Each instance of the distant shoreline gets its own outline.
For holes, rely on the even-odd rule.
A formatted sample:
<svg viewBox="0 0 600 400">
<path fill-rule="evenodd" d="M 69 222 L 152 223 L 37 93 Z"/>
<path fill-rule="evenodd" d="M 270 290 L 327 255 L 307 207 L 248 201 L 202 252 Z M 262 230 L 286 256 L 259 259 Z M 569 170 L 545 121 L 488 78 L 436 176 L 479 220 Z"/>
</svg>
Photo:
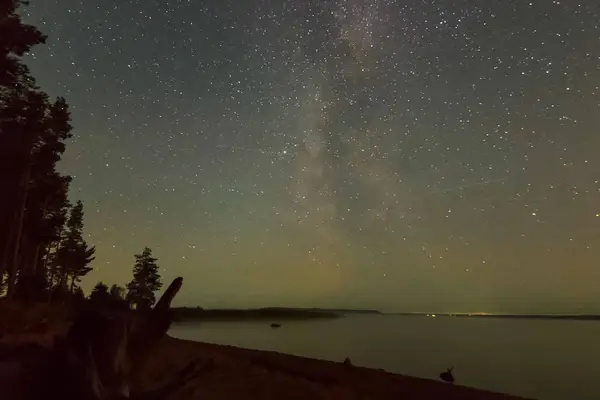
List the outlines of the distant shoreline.
<svg viewBox="0 0 600 400">
<path fill-rule="evenodd" d="M 384 315 L 409 316 L 434 317 L 459 317 L 482 318 L 493 318 L 516 319 L 543 319 L 566 320 L 600 320 L 600 315 L 590 314 L 584 314 L 580 315 L 572 314 L 498 314 L 476 313 L 387 313 Z"/>
<path fill-rule="evenodd" d="M 592 314 L 513 314 L 501 313 L 497 314 L 489 313 L 428 313 L 420 312 L 416 313 L 410 312 L 389 313 L 376 310 L 341 309 L 302 308 L 280 307 L 270 307 L 250 309 L 205 309 L 198 307 L 178 307 L 173 309 L 175 322 L 196 321 L 238 321 L 261 320 L 274 322 L 284 320 L 336 319 L 349 315 L 370 315 L 393 316 L 426 317 L 453 317 L 486 318 L 517 319 L 571 320 L 600 321 L 600 315 Z"/>
<path fill-rule="evenodd" d="M 188 307 L 178 307 L 172 309 L 174 314 L 174 319 L 176 322 L 195 321 L 228 321 L 251 320 L 267 320 L 271 321 L 284 320 L 332 319 L 339 318 L 349 314 L 381 314 L 381 312 L 374 310 L 329 309 L 309 308 L 296 308 L 274 307 L 251 309 L 207 309 Z"/>
</svg>

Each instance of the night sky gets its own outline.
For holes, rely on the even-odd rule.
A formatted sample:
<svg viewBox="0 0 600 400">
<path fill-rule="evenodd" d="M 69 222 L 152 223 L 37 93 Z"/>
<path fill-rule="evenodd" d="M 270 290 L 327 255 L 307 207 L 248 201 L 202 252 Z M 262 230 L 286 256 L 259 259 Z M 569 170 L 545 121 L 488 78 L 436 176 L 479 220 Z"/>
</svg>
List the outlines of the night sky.
<svg viewBox="0 0 600 400">
<path fill-rule="evenodd" d="M 595 0 L 426 0 L 332 0 L 328 1 L 154 0 L 32 0 L 26 19 L 49 35 L 48 46 L 38 46 L 27 60 L 41 87 L 54 96 L 63 95 L 71 105 L 75 131 L 60 168 L 74 177 L 70 198 L 84 200 L 87 241 L 98 247 L 94 270 L 83 282 L 87 291 L 98 281 L 124 284 L 131 279 L 133 255 L 149 245 L 158 259 L 164 280 L 185 276 L 178 304 L 211 307 L 303 306 L 375 308 L 398 311 L 600 312 L 600 3 Z"/>
</svg>

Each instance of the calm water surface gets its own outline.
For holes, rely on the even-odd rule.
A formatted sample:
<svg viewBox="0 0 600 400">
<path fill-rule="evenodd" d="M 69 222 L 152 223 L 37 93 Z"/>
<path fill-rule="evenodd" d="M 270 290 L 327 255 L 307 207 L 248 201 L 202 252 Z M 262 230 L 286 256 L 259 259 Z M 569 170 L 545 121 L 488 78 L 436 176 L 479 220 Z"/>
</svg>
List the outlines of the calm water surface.
<svg viewBox="0 0 600 400">
<path fill-rule="evenodd" d="M 178 338 L 264 350 L 269 350 L 309 357 L 339 361 L 349 356 L 354 365 L 382 368 L 388 371 L 426 378 L 437 379 L 438 374 L 447 367 L 454 366 L 454 374 L 458 384 L 544 400 L 575 399 L 582 400 L 600 399 L 600 321 L 536 320 L 440 317 L 360 315 L 328 320 L 288 321 L 279 329 L 272 329 L 269 322 L 214 322 L 178 324 L 172 327 L 170 334 Z"/>
</svg>

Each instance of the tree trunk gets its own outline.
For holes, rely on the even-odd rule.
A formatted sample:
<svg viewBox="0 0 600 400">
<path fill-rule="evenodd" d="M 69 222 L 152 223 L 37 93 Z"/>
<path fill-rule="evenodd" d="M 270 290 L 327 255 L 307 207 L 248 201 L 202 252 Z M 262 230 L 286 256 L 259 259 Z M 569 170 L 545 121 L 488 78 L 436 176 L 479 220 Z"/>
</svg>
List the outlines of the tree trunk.
<svg viewBox="0 0 600 400">
<path fill-rule="evenodd" d="M 37 273 L 37 268 L 39 261 L 42 244 L 38 243 L 35 248 L 33 257 L 31 265 L 29 270 L 30 276 L 35 276 Z"/>
<path fill-rule="evenodd" d="M 7 213 L 6 218 L 1 222 L 5 224 L 3 227 L 7 232 L 6 240 L 2 243 L 2 247 L 0 257 L 0 285 L 3 281 L 4 275 L 8 272 L 14 239 L 14 234 L 16 227 L 17 216 L 16 209 L 20 195 L 20 184 L 22 175 L 14 177 L 12 181 L 8 183 L 3 192 L 2 195 L 7 206 L 6 210 L 2 210 L 3 213 Z"/>
<path fill-rule="evenodd" d="M 53 349 L 34 359 L 22 369 L 16 385 L 18 398 L 36 400 L 42 398 L 71 399 L 82 399 L 86 398 L 154 400 L 171 398 L 175 392 L 201 373 L 210 371 L 216 365 L 211 361 L 199 370 L 199 362 L 193 361 L 178 373 L 175 379 L 150 391 L 129 394 L 129 387 L 139 379 L 149 356 L 166 334 L 171 324 L 171 304 L 182 284 L 182 278 L 177 278 L 171 284 L 152 311 L 146 315 L 136 316 L 134 325 L 129 316 L 113 318 L 100 312 L 83 312 L 78 315 L 65 337 L 58 340 Z"/>
<path fill-rule="evenodd" d="M 30 276 L 35 276 L 37 272 L 37 267 L 38 265 L 40 252 L 42 244 L 42 240 L 41 240 L 37 242 L 34 253 L 34 256 L 29 270 Z M 47 212 L 47 207 L 49 200 L 48 196 L 46 196 L 44 200 L 41 219 L 43 221 L 45 220 Z"/>
<path fill-rule="evenodd" d="M 60 279 L 58 283 L 55 288 L 51 291 L 50 292 L 48 298 L 48 302 L 51 302 L 53 294 L 57 291 L 61 291 L 65 285 L 67 279 L 67 275 L 68 274 L 64 273 L 60 276 Z"/>
<path fill-rule="evenodd" d="M 9 298 L 13 297 L 16 287 L 16 278 L 20 259 L 19 255 L 24 221 L 25 211 L 28 195 L 30 173 L 31 171 L 31 166 L 29 163 L 22 179 L 21 188 L 22 193 L 20 203 L 17 219 L 17 225 L 15 237 L 15 242 L 13 250 L 13 256 L 9 276 L 7 296 Z"/>
<path fill-rule="evenodd" d="M 58 270 L 55 265 L 53 265 L 50 274 L 50 281 L 51 289 L 48 293 L 47 301 L 49 304 L 52 300 L 52 297 L 55 291 L 59 288 L 61 276 L 59 276 Z M 47 268 L 49 260 L 51 249 L 56 253 L 60 244 L 59 240 L 49 244 L 46 250 L 46 257 L 44 261 L 44 268 Z"/>
<path fill-rule="evenodd" d="M 0 261 L 0 287 L 3 281 L 4 275 L 8 270 L 9 256 L 11 252 L 11 246 L 13 242 L 14 237 L 14 233 L 16 222 L 16 215 L 13 215 L 10 219 L 9 228 L 9 232 L 3 253 L 2 254 L 2 258 Z"/>
<path fill-rule="evenodd" d="M 54 241 L 47 244 L 44 250 L 44 256 L 43 267 L 44 269 L 48 269 L 49 260 L 52 250 L 53 250 L 55 254 L 58 247 L 58 241 Z M 55 266 L 50 272 L 50 282 L 53 286 L 55 282 L 57 278 L 57 272 Z"/>
</svg>

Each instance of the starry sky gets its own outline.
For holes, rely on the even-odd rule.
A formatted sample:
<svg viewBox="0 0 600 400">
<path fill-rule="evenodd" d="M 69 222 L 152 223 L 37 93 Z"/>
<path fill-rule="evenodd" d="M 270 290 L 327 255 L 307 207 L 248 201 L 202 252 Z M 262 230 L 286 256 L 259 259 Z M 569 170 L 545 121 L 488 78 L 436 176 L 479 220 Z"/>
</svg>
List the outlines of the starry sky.
<svg viewBox="0 0 600 400">
<path fill-rule="evenodd" d="M 32 0 L 25 18 L 49 35 L 48 45 L 39 47 L 26 59 L 41 86 L 52 95 L 64 95 L 72 108 L 74 134 L 60 168 L 74 177 L 70 197 L 85 202 L 87 241 L 98 248 L 93 270 L 83 283 L 87 291 L 98 281 L 123 284 L 130 280 L 134 254 L 149 245 L 158 259 L 165 281 L 181 275 L 185 280 L 178 304 L 213 307 L 303 306 L 376 308 L 389 311 L 600 312 L 600 6 L 596 0 L 311 0 L 118 0 Z"/>
</svg>

